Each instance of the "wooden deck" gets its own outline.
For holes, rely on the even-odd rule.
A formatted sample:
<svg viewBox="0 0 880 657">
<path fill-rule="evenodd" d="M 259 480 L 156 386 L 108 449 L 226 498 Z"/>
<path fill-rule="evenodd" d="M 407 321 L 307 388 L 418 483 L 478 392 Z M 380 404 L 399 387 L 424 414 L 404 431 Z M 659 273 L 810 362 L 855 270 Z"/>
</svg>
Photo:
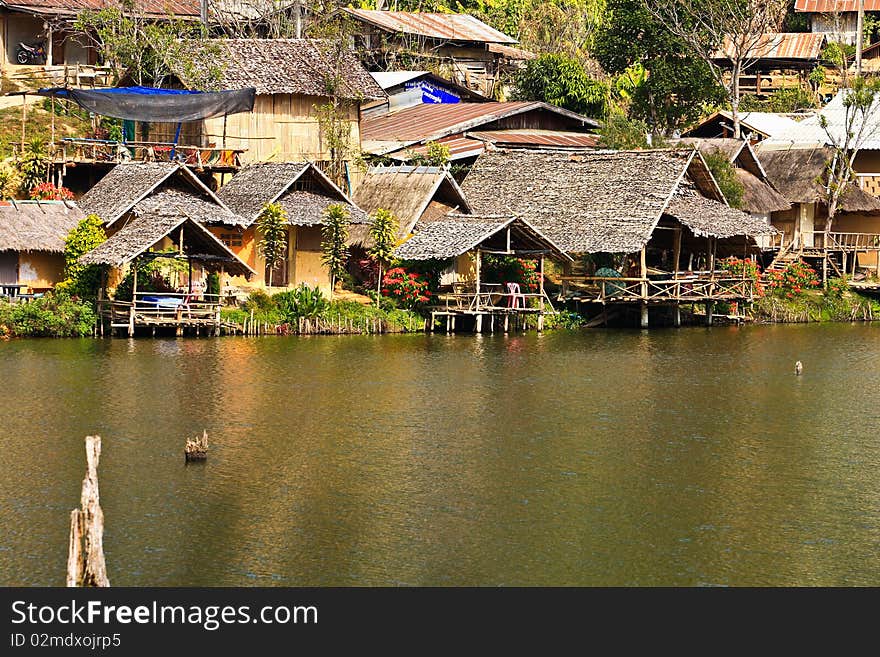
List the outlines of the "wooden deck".
<svg viewBox="0 0 880 657">
<path fill-rule="evenodd" d="M 101 334 L 106 324 L 111 333 L 133 337 L 138 329 L 144 329 L 155 336 L 157 329 L 173 329 L 176 336 L 188 332 L 197 335 L 212 335 L 219 336 L 224 326 L 220 315 L 221 301 L 219 296 L 203 294 L 198 298 L 186 293 L 170 293 L 136 292 L 134 301 L 99 301 L 99 312 L 101 319 Z M 233 328 L 232 324 L 225 328 Z"/>
<path fill-rule="evenodd" d="M 462 328 L 465 324 L 458 319 L 465 318 L 472 324 L 475 333 L 519 330 L 525 327 L 525 318 L 531 315 L 536 316 L 537 331 L 543 330 L 544 316 L 556 312 L 549 297 L 542 291 L 537 293 L 523 292 L 511 293 L 502 291 L 500 287 L 484 283 L 479 291 L 457 291 L 440 295 L 441 304 L 431 308 L 429 327 L 434 332 L 436 322 L 445 320 L 445 332 L 450 333 Z"/>
<path fill-rule="evenodd" d="M 582 277 L 568 276 L 562 277 L 563 286 L 560 298 L 583 302 L 605 304 L 634 303 L 661 304 L 688 303 L 702 303 L 722 301 L 740 301 L 749 302 L 754 299 L 754 282 L 749 279 L 724 277 L 727 272 L 717 272 L 718 276 L 689 276 L 683 273 L 680 278 L 663 279 L 612 277 Z"/>
<path fill-rule="evenodd" d="M 83 164 L 111 166 L 122 162 L 135 161 L 178 161 L 198 170 L 209 170 L 221 173 L 236 172 L 241 166 L 241 156 L 247 150 L 218 147 L 203 147 L 187 145 L 178 145 L 168 142 L 124 142 L 78 138 L 63 138 L 52 146 L 50 160 L 53 166 L 65 168 Z M 19 144 L 13 144 L 13 151 L 19 148 Z"/>
</svg>

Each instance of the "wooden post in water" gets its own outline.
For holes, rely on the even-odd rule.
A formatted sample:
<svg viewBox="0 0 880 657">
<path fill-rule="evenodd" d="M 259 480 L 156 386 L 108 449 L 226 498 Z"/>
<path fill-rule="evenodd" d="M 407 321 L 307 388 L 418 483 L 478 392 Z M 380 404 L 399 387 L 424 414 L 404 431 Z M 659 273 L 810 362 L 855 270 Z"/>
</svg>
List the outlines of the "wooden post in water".
<svg viewBox="0 0 880 657">
<path fill-rule="evenodd" d="M 640 324 L 641 328 L 649 328 L 649 315 L 647 299 L 648 295 L 646 256 L 646 247 L 643 247 L 640 252 L 640 278 L 642 279 L 640 284 L 641 308 Z"/>
<path fill-rule="evenodd" d="M 99 462 L 101 447 L 101 440 L 99 436 L 88 436 L 85 440 L 87 467 L 86 474 L 82 484 L 81 501 L 81 508 L 71 511 L 71 518 L 67 572 L 67 587 L 110 587 L 103 550 L 103 513 L 100 506 L 97 469 Z"/>
<path fill-rule="evenodd" d="M 537 331 L 542 333 L 544 322 L 544 308 L 545 310 L 544 301 L 544 255 L 542 252 L 539 259 L 539 311 L 537 323 Z"/>
<path fill-rule="evenodd" d="M 132 263 L 133 280 L 132 287 L 132 303 L 129 314 L 129 319 L 128 336 L 133 337 L 135 333 L 135 313 L 136 305 L 137 283 L 138 274 L 137 261 L 136 258 Z"/>
</svg>

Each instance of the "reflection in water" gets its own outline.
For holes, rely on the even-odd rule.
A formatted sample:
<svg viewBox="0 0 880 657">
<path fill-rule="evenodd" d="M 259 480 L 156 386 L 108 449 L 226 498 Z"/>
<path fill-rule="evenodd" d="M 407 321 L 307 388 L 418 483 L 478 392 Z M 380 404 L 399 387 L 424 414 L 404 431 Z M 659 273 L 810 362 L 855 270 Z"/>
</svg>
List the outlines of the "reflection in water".
<svg viewBox="0 0 880 657">
<path fill-rule="evenodd" d="M 0 584 L 57 585 L 64 582 L 68 513 L 77 503 L 84 468 L 83 435 L 102 434 L 101 492 L 107 521 L 106 550 L 113 585 L 641 584 L 648 585 L 879 584 L 880 580 L 880 426 L 875 400 L 880 384 L 880 349 L 872 326 L 789 326 L 495 336 L 411 336 L 196 340 L 16 341 L 0 344 L 0 365 L 10 398 L 0 411 L 5 468 L 0 478 Z M 182 455 L 185 439 L 207 428 L 212 446 L 208 463 L 186 467 Z M 802 378 L 792 374 L 796 359 L 806 364 Z"/>
</svg>

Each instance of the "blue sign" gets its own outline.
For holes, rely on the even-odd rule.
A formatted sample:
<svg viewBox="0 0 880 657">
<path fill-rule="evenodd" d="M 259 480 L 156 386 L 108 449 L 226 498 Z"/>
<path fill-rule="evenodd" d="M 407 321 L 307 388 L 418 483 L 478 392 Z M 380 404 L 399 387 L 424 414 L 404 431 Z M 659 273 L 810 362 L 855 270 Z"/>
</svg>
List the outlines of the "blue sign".
<svg viewBox="0 0 880 657">
<path fill-rule="evenodd" d="M 426 104 L 455 104 L 461 102 L 460 97 L 455 93 L 426 81 L 419 81 L 415 82 L 409 82 L 405 84 L 405 88 L 410 89 L 420 88 L 422 92 L 422 102 Z"/>
</svg>

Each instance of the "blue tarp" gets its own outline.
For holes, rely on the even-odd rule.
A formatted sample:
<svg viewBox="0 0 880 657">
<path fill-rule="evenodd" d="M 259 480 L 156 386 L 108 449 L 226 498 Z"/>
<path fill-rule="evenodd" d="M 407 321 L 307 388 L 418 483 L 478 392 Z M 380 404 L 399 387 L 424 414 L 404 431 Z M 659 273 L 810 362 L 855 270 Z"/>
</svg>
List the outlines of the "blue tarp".
<svg viewBox="0 0 880 657">
<path fill-rule="evenodd" d="M 38 90 L 36 95 L 69 99 L 91 112 L 96 114 L 135 121 L 177 123 L 199 120 L 253 110 L 255 88 L 214 92 L 206 92 L 134 86 L 92 89 L 46 88 Z"/>
</svg>

